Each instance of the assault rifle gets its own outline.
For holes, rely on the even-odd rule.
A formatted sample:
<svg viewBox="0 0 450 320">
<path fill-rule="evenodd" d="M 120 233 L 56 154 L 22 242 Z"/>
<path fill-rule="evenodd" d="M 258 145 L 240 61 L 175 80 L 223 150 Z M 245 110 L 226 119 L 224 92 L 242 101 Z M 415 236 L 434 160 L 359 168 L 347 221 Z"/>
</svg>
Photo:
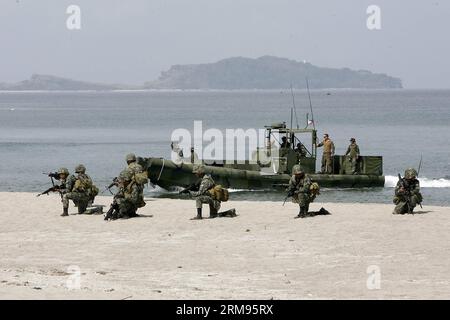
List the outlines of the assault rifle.
<svg viewBox="0 0 450 320">
<path fill-rule="evenodd" d="M 109 209 L 105 214 L 105 216 L 104 221 L 113 220 L 117 219 L 117 210 L 119 210 L 119 207 L 115 199 L 114 199 L 112 204 L 111 204 Z"/>
<path fill-rule="evenodd" d="M 201 179 L 200 179 L 196 182 L 191 184 L 187 187 L 179 192 L 179 194 L 182 194 L 189 193 L 189 191 L 198 191 L 200 187 Z"/>
<path fill-rule="evenodd" d="M 112 181 L 110 185 L 106 186 L 104 190 L 101 193 L 103 194 L 107 189 L 113 196 L 113 191 L 112 193 L 111 188 L 114 186 L 118 186 L 119 182 L 118 177 L 115 177 Z"/>
<path fill-rule="evenodd" d="M 294 196 L 295 192 L 295 189 L 290 189 L 288 193 L 284 200 L 283 205 L 284 206 L 286 202 L 290 197 Z"/>
<path fill-rule="evenodd" d="M 47 173 L 43 172 L 43 174 L 44 174 L 51 178 L 58 180 L 60 180 L 59 173 L 57 172 L 53 172 Z"/>
<path fill-rule="evenodd" d="M 47 195 L 51 192 L 60 192 L 60 186 L 54 185 L 43 192 L 38 194 L 37 197 L 41 196 L 42 195 Z"/>
<path fill-rule="evenodd" d="M 61 191 L 61 187 L 57 185 L 56 186 L 53 179 L 60 180 L 60 177 L 58 172 L 54 172 L 52 173 L 42 173 L 47 175 L 50 177 L 52 185 L 52 187 L 37 195 L 37 197 L 38 197 L 44 194 L 48 195 L 50 191 L 51 192 L 59 192 L 61 199 L 63 199 L 63 195 Z"/>
</svg>

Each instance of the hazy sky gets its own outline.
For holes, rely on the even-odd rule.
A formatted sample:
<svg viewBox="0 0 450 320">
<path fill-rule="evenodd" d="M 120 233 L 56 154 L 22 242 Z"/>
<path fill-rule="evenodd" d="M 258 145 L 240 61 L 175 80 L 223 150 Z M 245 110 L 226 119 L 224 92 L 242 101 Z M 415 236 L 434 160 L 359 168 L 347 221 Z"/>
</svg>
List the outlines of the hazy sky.
<svg viewBox="0 0 450 320">
<path fill-rule="evenodd" d="M 236 0 L 0 0 L 0 83 L 27 79 L 33 73 L 51 74 L 82 80 L 115 83 L 140 83 L 157 78 L 161 72 L 174 64 L 207 63 L 234 56 L 257 57 L 264 55 L 273 55 L 301 61 L 305 60 L 319 66 L 370 70 L 400 77 L 406 88 L 450 88 L 450 1 L 404 0 Z M 67 8 L 71 3 L 81 7 L 81 30 L 70 30 L 66 28 Z M 381 8 L 381 30 L 368 31 L 366 8 L 373 4 Z"/>
</svg>

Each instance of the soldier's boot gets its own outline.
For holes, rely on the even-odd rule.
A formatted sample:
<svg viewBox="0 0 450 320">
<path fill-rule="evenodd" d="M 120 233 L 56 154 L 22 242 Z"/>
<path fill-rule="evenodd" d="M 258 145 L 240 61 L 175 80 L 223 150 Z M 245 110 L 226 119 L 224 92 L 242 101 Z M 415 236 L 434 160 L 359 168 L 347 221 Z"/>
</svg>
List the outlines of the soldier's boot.
<svg viewBox="0 0 450 320">
<path fill-rule="evenodd" d="M 304 218 L 306 215 L 306 208 L 304 207 L 300 207 L 300 209 L 299 214 L 295 217 L 294 217 L 295 219 L 300 218 Z"/>
<path fill-rule="evenodd" d="M 86 204 L 78 204 L 78 214 L 85 214 L 86 212 L 87 207 Z"/>
<path fill-rule="evenodd" d="M 198 220 L 202 219 L 202 208 L 197 208 L 197 216 L 193 218 L 190 219 L 192 220 Z"/>
<path fill-rule="evenodd" d="M 402 215 L 409 211 L 408 210 L 406 207 L 406 203 L 400 202 L 398 202 L 398 203 L 394 209 L 395 210 L 391 213 L 397 215 L 401 214 Z"/>
<path fill-rule="evenodd" d="M 134 211 L 130 214 L 130 217 L 140 217 L 139 214 L 137 214 L 136 210 Z"/>
<path fill-rule="evenodd" d="M 210 214 L 209 218 L 214 218 L 218 217 L 218 213 L 217 210 L 213 209 L 215 208 L 210 208 Z"/>
<path fill-rule="evenodd" d="M 235 217 L 237 216 L 236 211 L 234 208 L 223 212 L 218 213 L 218 216 L 221 217 Z"/>
<path fill-rule="evenodd" d="M 64 207 L 63 210 L 63 214 L 62 212 L 61 216 L 68 216 L 69 215 L 68 212 L 68 208 Z"/>
</svg>

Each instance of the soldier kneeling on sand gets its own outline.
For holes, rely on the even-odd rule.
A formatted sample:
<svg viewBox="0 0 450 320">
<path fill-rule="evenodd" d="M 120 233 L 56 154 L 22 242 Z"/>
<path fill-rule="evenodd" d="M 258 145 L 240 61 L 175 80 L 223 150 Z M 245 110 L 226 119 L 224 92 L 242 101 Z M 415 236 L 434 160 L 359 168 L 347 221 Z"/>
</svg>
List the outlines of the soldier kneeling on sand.
<svg viewBox="0 0 450 320">
<path fill-rule="evenodd" d="M 399 214 L 412 213 L 417 204 L 420 205 L 423 199 L 420 190 L 420 184 L 417 178 L 417 172 L 414 168 L 410 168 L 406 170 L 402 179 L 399 173 L 399 180 L 396 186 L 395 191 L 395 195 L 393 201 L 396 206 L 392 214 Z"/>
<path fill-rule="evenodd" d="M 120 174 L 118 178 L 118 184 L 119 190 L 115 196 L 112 204 L 110 209 L 105 215 L 105 220 L 125 219 L 140 216 L 136 213 L 138 208 L 142 207 L 146 204 L 141 202 L 142 187 L 133 180 L 133 172 L 128 169 L 124 169 Z"/>
<path fill-rule="evenodd" d="M 309 208 L 309 204 L 314 201 L 314 200 L 319 193 L 319 186 L 316 182 L 312 182 L 309 176 L 301 169 L 300 165 L 295 165 L 292 169 L 293 174 L 289 182 L 289 185 L 287 189 L 288 193 L 288 197 L 292 197 L 294 203 L 298 203 L 300 208 L 299 213 L 295 218 L 305 218 L 308 214 Z"/>
<path fill-rule="evenodd" d="M 228 201 L 228 191 L 215 183 L 210 174 L 207 174 L 205 166 L 201 165 L 194 165 L 193 172 L 199 179 L 198 188 L 190 188 L 190 190 L 185 189 L 180 193 L 189 193 L 196 201 L 197 215 L 192 220 L 202 219 L 202 204 L 208 204 L 210 209 L 210 218 L 223 217 L 236 217 L 236 210 L 232 209 L 222 212 L 218 212 L 221 206 L 221 201 Z"/>
<path fill-rule="evenodd" d="M 62 168 L 60 170 L 60 176 L 62 172 L 61 180 L 61 184 L 65 187 L 61 190 L 63 195 L 62 199 L 63 207 L 63 212 L 62 216 L 67 216 L 68 214 L 69 200 L 72 200 L 78 208 L 78 214 L 88 213 L 86 211 L 88 206 L 92 204 L 99 190 L 93 183 L 91 178 L 86 174 L 86 169 L 84 165 L 81 164 L 76 166 L 75 171 L 76 175 L 69 175 L 68 169 Z"/>
</svg>

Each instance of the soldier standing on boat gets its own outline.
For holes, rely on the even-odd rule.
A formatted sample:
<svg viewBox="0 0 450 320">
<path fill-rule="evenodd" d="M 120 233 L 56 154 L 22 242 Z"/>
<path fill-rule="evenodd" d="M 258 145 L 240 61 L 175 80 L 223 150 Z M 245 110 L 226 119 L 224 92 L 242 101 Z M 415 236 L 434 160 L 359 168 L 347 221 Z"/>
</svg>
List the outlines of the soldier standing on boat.
<svg viewBox="0 0 450 320">
<path fill-rule="evenodd" d="M 179 193 L 189 193 L 196 201 L 197 215 L 192 220 L 202 219 L 202 204 L 208 204 L 210 209 L 210 218 L 223 217 L 227 216 L 232 217 L 236 217 L 236 209 L 231 209 L 224 212 L 218 212 L 221 206 L 221 201 L 224 200 L 225 201 L 229 199 L 219 199 L 216 195 L 215 197 L 215 192 L 212 192 L 216 186 L 215 182 L 210 175 L 206 173 L 206 169 L 204 165 L 199 165 L 195 164 L 192 171 L 199 179 L 198 188 L 194 188 L 186 189 Z M 192 190 L 193 189 L 198 189 L 196 190 Z"/>
<path fill-rule="evenodd" d="M 323 151 L 321 167 L 321 173 L 325 173 L 330 174 L 333 172 L 332 163 L 333 165 L 332 159 L 334 155 L 335 151 L 335 147 L 333 142 L 329 137 L 329 136 L 326 132 L 323 137 L 323 141 L 318 144 L 317 147 L 322 147 L 323 145 Z"/>
<path fill-rule="evenodd" d="M 350 139 L 350 144 L 345 154 L 348 158 L 349 162 L 351 162 L 351 166 L 352 174 L 356 174 L 358 173 L 357 166 L 360 154 L 359 146 L 356 143 L 355 137 Z"/>
<path fill-rule="evenodd" d="M 319 187 L 317 183 L 313 183 L 308 175 L 301 169 L 300 165 L 295 165 L 292 169 L 293 174 L 289 182 L 289 185 L 287 189 L 288 193 L 288 197 L 292 197 L 294 203 L 298 203 L 300 208 L 299 213 L 295 218 L 303 218 L 307 216 L 309 209 L 309 204 L 314 201 L 315 197 L 319 192 Z"/>
<path fill-rule="evenodd" d="M 282 143 L 280 144 L 280 148 L 288 148 L 290 147 L 290 143 L 287 141 L 287 137 L 285 136 L 283 136 L 282 139 Z"/>
<path fill-rule="evenodd" d="M 396 206 L 392 214 L 399 214 L 412 213 L 417 204 L 420 205 L 423 199 L 420 190 L 420 184 L 417 178 L 417 172 L 414 168 L 410 168 L 406 170 L 402 179 L 399 173 L 399 180 L 396 186 L 395 191 L 395 195 L 393 201 Z"/>
<path fill-rule="evenodd" d="M 297 144 L 296 149 L 294 151 L 296 152 L 298 160 L 299 159 L 307 156 L 307 150 L 304 145 L 300 142 L 298 143 Z"/>
</svg>

